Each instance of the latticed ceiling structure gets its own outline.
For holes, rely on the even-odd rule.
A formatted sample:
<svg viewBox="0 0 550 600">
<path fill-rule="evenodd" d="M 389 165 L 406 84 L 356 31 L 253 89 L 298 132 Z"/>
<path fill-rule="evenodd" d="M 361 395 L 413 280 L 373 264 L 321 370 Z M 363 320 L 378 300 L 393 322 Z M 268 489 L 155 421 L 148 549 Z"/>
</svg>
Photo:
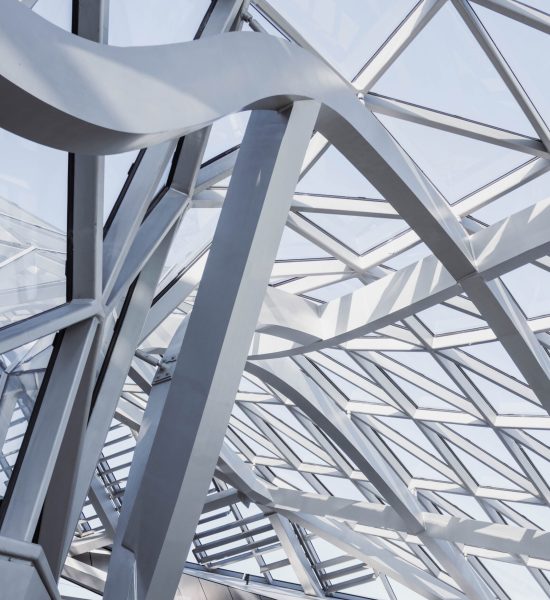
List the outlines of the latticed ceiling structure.
<svg viewBox="0 0 550 600">
<path fill-rule="evenodd" d="M 4 0 L 0 5 L 0 593 L 1 599 L 230 600 L 321 598 L 392 600 L 536 600 L 550 598 L 550 72 L 550 4 L 542 0 L 116 0 Z"/>
</svg>

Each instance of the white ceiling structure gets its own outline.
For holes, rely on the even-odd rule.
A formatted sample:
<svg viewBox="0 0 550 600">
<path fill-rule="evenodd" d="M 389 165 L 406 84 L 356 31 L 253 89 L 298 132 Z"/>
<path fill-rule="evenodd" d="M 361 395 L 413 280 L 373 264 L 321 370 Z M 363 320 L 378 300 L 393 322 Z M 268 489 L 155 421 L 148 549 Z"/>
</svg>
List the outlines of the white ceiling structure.
<svg viewBox="0 0 550 600">
<path fill-rule="evenodd" d="M 206 1 L 6 0 L 0 8 L 0 360 L 0 577 L 12 597 L 151 600 L 199 597 L 188 581 L 199 579 L 202 598 L 364 598 L 378 600 L 514 600 L 550 598 L 550 82 L 546 59 L 550 46 L 550 7 L 545 0 L 220 0 Z"/>
</svg>

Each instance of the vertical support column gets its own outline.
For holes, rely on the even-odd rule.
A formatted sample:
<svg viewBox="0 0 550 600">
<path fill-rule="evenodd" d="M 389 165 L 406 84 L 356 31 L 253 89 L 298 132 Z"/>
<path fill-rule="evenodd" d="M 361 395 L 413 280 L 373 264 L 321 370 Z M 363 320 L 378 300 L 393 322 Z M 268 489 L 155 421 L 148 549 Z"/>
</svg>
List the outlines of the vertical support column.
<svg viewBox="0 0 550 600">
<path fill-rule="evenodd" d="M 127 598 L 129 593 L 140 600 L 171 600 L 174 596 L 217 460 L 273 263 L 286 219 L 302 161 L 317 118 L 319 107 L 315 102 L 298 102 L 288 114 L 258 111 L 251 116 L 235 168 L 176 367 L 141 480 L 130 499 L 132 510 L 123 539 L 114 545 L 105 592 L 105 599 Z M 129 484 L 134 475 L 131 470 Z"/>
<path fill-rule="evenodd" d="M 68 234 L 68 246 L 67 250 L 68 264 L 67 270 L 69 299 L 90 298 L 100 298 L 102 283 L 102 251 L 104 172 L 104 156 L 70 155 L 69 171 Z M 73 5 L 73 33 L 90 40 L 102 43 L 107 42 L 108 14 L 109 0 L 74 0 Z"/>
<path fill-rule="evenodd" d="M 104 156 L 69 155 L 69 175 L 71 179 L 69 186 L 67 249 L 67 281 L 68 300 L 100 298 L 102 285 L 102 235 L 104 168 Z"/>
</svg>

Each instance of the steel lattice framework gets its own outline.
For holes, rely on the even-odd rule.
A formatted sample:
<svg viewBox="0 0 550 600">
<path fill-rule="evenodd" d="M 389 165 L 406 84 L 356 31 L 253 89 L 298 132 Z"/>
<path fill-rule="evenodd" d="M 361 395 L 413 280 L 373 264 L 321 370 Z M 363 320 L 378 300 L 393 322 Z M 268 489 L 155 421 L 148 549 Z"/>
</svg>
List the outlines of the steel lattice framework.
<svg viewBox="0 0 550 600">
<path fill-rule="evenodd" d="M 182 572 L 221 586 L 231 598 L 361 597 L 378 599 L 513 600 L 550 597 L 550 310 L 528 311 L 513 283 L 519 272 L 524 299 L 550 273 L 550 200 L 544 195 L 523 203 L 515 200 L 550 171 L 550 128 L 482 19 L 485 10 L 539 35 L 550 35 L 550 14 L 515 0 L 419 0 L 351 80 L 346 80 L 295 25 L 266 0 L 212 0 L 193 41 L 140 48 L 108 45 L 108 0 L 73 0 L 71 33 L 56 27 L 32 11 L 37 0 L 4 0 L 0 7 L 0 127 L 16 135 L 68 153 L 68 230 L 62 231 L 8 199 L 0 199 L 0 448 L 3 501 L 0 508 L 0 582 L 6 598 L 60 598 L 59 579 L 108 599 L 158 600 L 205 596 L 182 585 Z M 529 136 L 372 91 L 441 11 L 450 11 L 470 33 L 533 134 Z M 432 180 L 429 166 L 418 164 L 390 123 L 403 123 L 496 148 L 515 164 L 466 194 L 453 199 Z M 369 181 L 372 198 L 310 191 L 305 184 L 332 151 Z M 106 155 L 138 150 L 117 200 L 103 225 Z M 249 114 L 243 139 L 206 160 L 205 155 L 216 122 L 243 111 Z M 360 248 L 354 241 L 357 230 L 372 240 Z M 499 218 L 482 218 L 490 206 Z"/>
</svg>

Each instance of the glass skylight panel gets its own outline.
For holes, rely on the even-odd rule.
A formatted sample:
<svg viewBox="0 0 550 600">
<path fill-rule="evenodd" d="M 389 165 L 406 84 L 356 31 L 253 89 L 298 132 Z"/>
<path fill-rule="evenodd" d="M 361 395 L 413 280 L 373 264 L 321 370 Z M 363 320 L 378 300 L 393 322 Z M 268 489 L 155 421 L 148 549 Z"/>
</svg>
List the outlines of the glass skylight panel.
<svg viewBox="0 0 550 600">
<path fill-rule="evenodd" d="M 387 592 L 381 579 L 378 578 L 373 581 L 350 587 L 346 589 L 346 593 L 357 595 L 363 597 L 371 598 L 374 600 L 390 600 L 390 597 Z"/>
<path fill-rule="evenodd" d="M 398 270 L 417 262 L 430 255 L 431 253 L 424 243 L 417 243 L 409 249 L 399 253 L 385 261 L 385 266 Z"/>
<path fill-rule="evenodd" d="M 471 215 L 488 226 L 509 217 L 515 213 L 534 205 L 538 202 L 547 198 L 550 181 L 550 173 L 544 173 L 539 176 L 531 180 L 527 180 L 522 184 L 501 195 L 499 194 L 497 198 Z"/>
<path fill-rule="evenodd" d="M 346 498 L 360 502 L 364 502 L 365 500 L 364 496 L 360 493 L 356 486 L 350 480 L 340 477 L 340 478 L 323 475 L 319 475 L 318 479 L 331 495 L 341 498 Z"/>
<path fill-rule="evenodd" d="M 49 21 L 58 26 L 69 31 L 71 30 L 72 10 L 72 0 L 38 0 L 35 4 L 33 10 L 38 14 Z"/>
<path fill-rule="evenodd" d="M 308 292 L 307 297 L 326 302 L 350 293 L 362 287 L 362 283 L 355 278 L 351 278 L 331 285 L 318 288 Z"/>
<path fill-rule="evenodd" d="M 423 597 L 400 583 L 388 577 L 392 589 L 397 600 L 421 600 Z"/>
<path fill-rule="evenodd" d="M 406 223 L 399 219 L 389 219 L 342 215 L 316 214 L 305 214 L 306 218 L 313 222 L 360 255 L 405 231 L 407 227 Z"/>
<path fill-rule="evenodd" d="M 15 349 L 1 356 L 0 363 L 3 385 L 0 397 L 0 405 L 2 409 L 2 421 L 0 427 L 0 496 L 4 496 L 15 466 L 34 407 L 52 351 L 52 336 L 48 336 Z"/>
<path fill-rule="evenodd" d="M 435 357 L 426 352 L 417 351 L 415 352 L 385 352 L 384 354 L 395 360 L 398 363 L 406 365 L 415 371 L 425 376 L 429 373 L 429 379 L 436 381 L 442 385 L 455 391 L 460 394 L 461 392 L 455 383 L 444 369 L 438 362 Z"/>
<path fill-rule="evenodd" d="M 478 358 L 490 366 L 498 369 L 505 373 L 518 379 L 524 382 L 524 379 L 516 365 L 499 342 L 486 342 L 488 343 L 470 345 L 462 348 L 463 351 Z"/>
<path fill-rule="evenodd" d="M 396 375 L 392 375 L 392 379 L 396 384 L 417 407 L 424 409 L 447 410 L 456 410 L 453 405 L 430 393 L 418 386 Z"/>
<path fill-rule="evenodd" d="M 488 521 L 488 515 L 482 507 L 480 500 L 470 495 L 466 495 L 462 493 L 456 493 L 438 492 L 436 496 L 438 506 L 444 504 L 443 512 L 449 511 L 449 514 L 462 517 L 466 516 L 475 520 Z"/>
<path fill-rule="evenodd" d="M 545 55 L 550 51 L 550 43 L 547 35 L 534 29 L 512 20 L 486 10 L 481 7 L 476 7 L 476 12 L 499 48 L 500 51 L 512 69 L 515 75 L 533 102 L 536 108 L 548 124 L 550 120 L 550 86 L 547 78 L 536 73 L 537 57 Z M 548 4 L 546 8 L 548 12 Z"/>
<path fill-rule="evenodd" d="M 379 119 L 411 157 L 431 180 L 447 200 L 452 204 L 485 185 L 528 161 L 530 157 L 524 154 L 476 140 L 386 116 L 378 115 Z"/>
<path fill-rule="evenodd" d="M 383 0 L 347 0 L 343 3 L 336 0 L 273 0 L 272 6 L 299 31 L 318 52 L 346 77 L 351 79 L 358 73 L 367 61 L 386 40 L 414 6 L 414 0 L 395 0 L 390 6 Z"/>
<path fill-rule="evenodd" d="M 527 0 L 527 1 L 523 3 L 526 4 L 544 13 L 549 14 L 548 7 L 546 0 Z"/>
<path fill-rule="evenodd" d="M 249 116 L 249 113 L 243 112 L 219 120 L 214 123 L 210 134 L 204 156 L 204 161 L 207 161 L 220 154 L 240 144 L 244 135 Z"/>
<path fill-rule="evenodd" d="M 510 272 L 501 277 L 528 319 L 543 316 L 550 314 L 550 273 L 546 269 L 542 269 L 532 264 L 527 264 Z"/>
<path fill-rule="evenodd" d="M 485 397 L 498 414 L 534 415 L 542 415 L 546 414 L 544 409 L 536 402 L 531 402 L 483 377 L 481 377 L 474 373 L 468 372 L 468 378 L 472 381 Z"/>
<path fill-rule="evenodd" d="M 507 501 L 506 505 L 512 508 L 529 520 L 529 526 L 543 530 L 547 530 L 550 525 L 550 508 L 546 505 L 541 505 L 530 503 L 523 503 Z"/>
<path fill-rule="evenodd" d="M 476 329 L 485 326 L 485 323 L 480 319 L 466 313 L 442 304 L 438 304 L 419 312 L 417 317 L 436 335 L 441 335 L 460 331 Z"/>
<path fill-rule="evenodd" d="M 207 249 L 213 237 L 221 209 L 208 207 L 207 208 L 197 207 L 191 207 L 185 212 L 167 257 L 165 264 L 165 273 L 169 273 L 173 270 L 183 270 L 194 259 Z"/>
<path fill-rule="evenodd" d="M 188 41 L 193 39 L 205 13 L 209 5 L 208 0 L 199 0 L 191 2 L 184 0 L 156 0 L 154 4 L 144 0 L 118 0 L 110 5 L 109 24 L 109 43 L 118 46 L 144 46 L 166 44 Z M 45 3 L 50 0 L 38 0 Z"/>
<path fill-rule="evenodd" d="M 321 156 L 310 170 L 301 179 L 296 188 L 297 192 L 312 193 L 317 193 L 325 195 L 334 195 L 352 197 L 382 199 L 381 195 L 371 183 L 360 174 L 354 166 L 339 152 L 333 147 L 329 147 Z"/>
<path fill-rule="evenodd" d="M 519 106 L 451 3 L 446 3 L 431 20 L 373 88 L 374 92 L 511 131 L 532 135 L 532 128 Z"/>
<path fill-rule="evenodd" d="M 525 566 L 515 564 L 505 563 L 489 559 L 482 559 L 483 565 L 502 587 L 506 594 L 510 600 L 522 600 L 527 597 L 537 600 L 542 600 L 548 597 L 543 590 L 537 583 Z"/>
<path fill-rule="evenodd" d="M 301 235 L 286 226 L 282 236 L 276 261 L 299 259 L 311 259 L 326 258 L 331 256 L 329 253 Z"/>
<path fill-rule="evenodd" d="M 426 480 L 443 481 L 448 482 L 449 480 L 438 471 L 403 448 L 396 443 L 391 441 L 387 441 L 386 444 L 390 450 L 403 465 L 411 477 L 417 480 L 421 479 Z M 423 488 L 422 484 L 418 482 L 414 487 L 418 487 Z"/>
</svg>

